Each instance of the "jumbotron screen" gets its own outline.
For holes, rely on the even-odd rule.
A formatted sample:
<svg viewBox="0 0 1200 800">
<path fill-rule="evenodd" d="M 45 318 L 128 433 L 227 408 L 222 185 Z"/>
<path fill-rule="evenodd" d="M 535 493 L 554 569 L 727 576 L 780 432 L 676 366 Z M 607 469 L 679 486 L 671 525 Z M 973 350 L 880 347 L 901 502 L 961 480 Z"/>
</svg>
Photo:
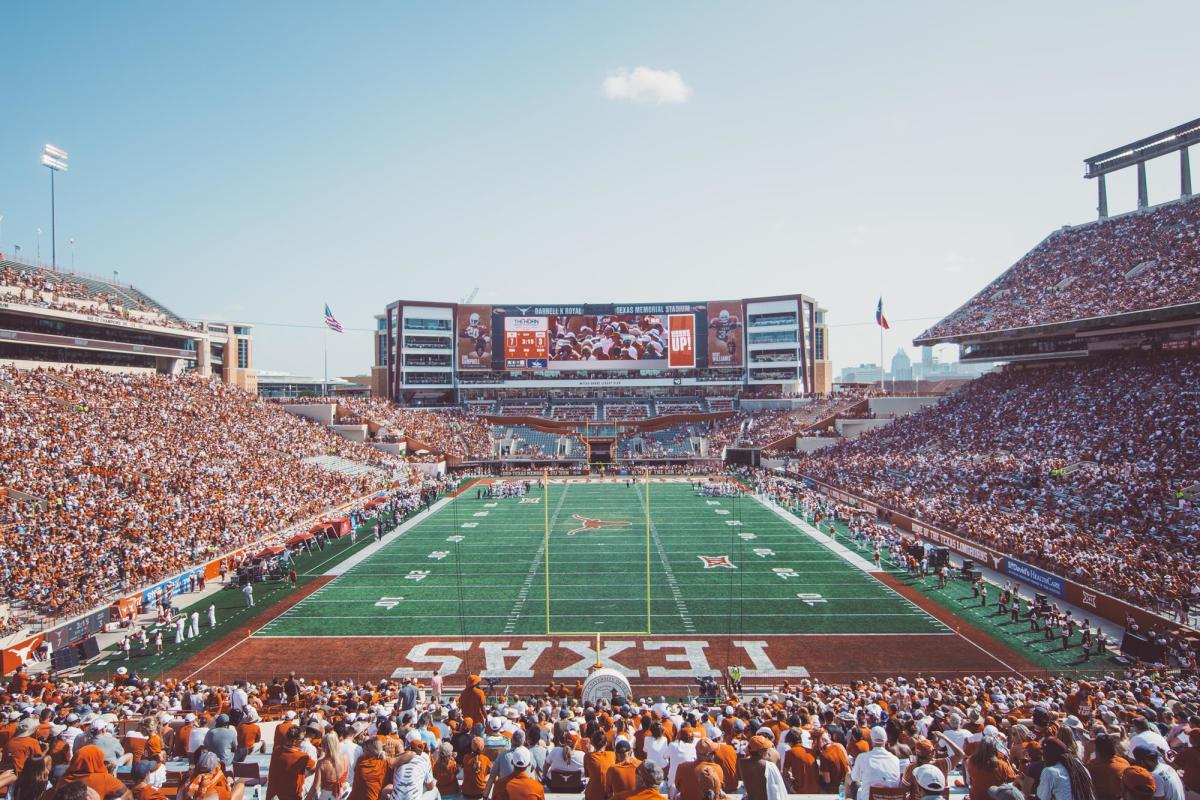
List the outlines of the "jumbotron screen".
<svg viewBox="0 0 1200 800">
<path fill-rule="evenodd" d="M 706 367 L 739 367 L 743 365 L 742 309 L 740 301 L 612 305 L 516 306 L 460 305 L 457 320 L 457 369 L 506 371 L 573 370 L 688 369 Z"/>
</svg>

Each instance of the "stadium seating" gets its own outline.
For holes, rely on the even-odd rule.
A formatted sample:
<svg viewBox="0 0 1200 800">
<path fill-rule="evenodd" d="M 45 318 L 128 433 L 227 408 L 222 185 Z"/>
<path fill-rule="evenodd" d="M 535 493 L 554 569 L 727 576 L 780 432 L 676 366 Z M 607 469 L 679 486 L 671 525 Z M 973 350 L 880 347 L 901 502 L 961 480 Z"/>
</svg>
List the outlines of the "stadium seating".
<svg viewBox="0 0 1200 800">
<path fill-rule="evenodd" d="M 735 411 L 735 398 L 729 397 L 707 397 L 708 410 L 715 413 Z"/>
<path fill-rule="evenodd" d="M 519 425 L 507 427 L 498 427 L 495 432 L 495 438 L 507 456 L 522 458 L 580 458 L 584 450 L 582 442 L 574 435 L 553 433 Z"/>
<path fill-rule="evenodd" d="M 598 406 L 594 403 L 576 403 L 572 404 L 557 404 L 552 406 L 550 418 L 555 419 L 573 421 L 589 421 L 598 419 Z"/>
<path fill-rule="evenodd" d="M 922 334 L 918 339 L 936 339 L 971 333 L 1044 325 L 1190 303 L 1200 302 L 1200 197 L 1194 197 L 1109 219 L 1063 229 L 1052 234 L 960 308 Z"/>
<path fill-rule="evenodd" d="M 699 400 L 672 401 L 660 400 L 655 405 L 657 414 L 661 416 L 679 414 L 687 414 L 702 413 L 703 409 Z"/>
<path fill-rule="evenodd" d="M 1158 608 L 1190 592 L 1200 578 L 1200 513 L 1180 495 L 1200 474 L 1200 358 L 1189 351 L 1095 357 L 1071 364 L 1004 370 L 978 379 L 936 405 L 854 440 L 796 459 L 796 471 L 864 495 L 883 504 L 1149 608 Z"/>
<path fill-rule="evenodd" d="M 207 554 L 229 550 L 379 488 L 412 478 L 403 462 L 372 449 L 347 442 L 326 429 L 223 384 L 195 377 L 125 376 L 89 371 L 20 371 L 0 367 L 0 486 L 40 499 L 6 503 L 0 509 L 0 579 L 10 598 L 31 613 L 54 617 L 91 608 L 124 591 L 191 566 Z M 341 469 L 334 471 L 304 462 L 309 457 L 335 458 Z M 86 580 L 61 566 L 65 563 L 88 564 Z M 348 474 L 351 462 L 363 468 L 359 475 Z"/>
<path fill-rule="evenodd" d="M 8 302 L 124 320 L 130 320 L 179 328 L 196 329 L 197 325 L 186 322 L 156 301 L 133 287 L 76 274 L 66 274 L 13 261 L 0 261 L 0 298 Z"/>
<path fill-rule="evenodd" d="M 634 421 L 647 419 L 650 415 L 650 407 L 644 403 L 605 403 L 604 408 L 604 419 L 610 421 Z"/>
<path fill-rule="evenodd" d="M 507 401 L 502 404 L 499 414 L 506 416 L 536 416 L 540 417 L 545 415 L 546 403 L 538 401 Z"/>
<path fill-rule="evenodd" d="M 434 452 L 466 460 L 488 459 L 494 451 L 490 424 L 475 415 L 454 409 L 425 409 L 403 408 L 379 399 L 348 398 L 338 400 L 340 410 L 354 414 L 355 418 L 376 423 L 393 436 L 405 436 L 417 441 Z"/>
</svg>

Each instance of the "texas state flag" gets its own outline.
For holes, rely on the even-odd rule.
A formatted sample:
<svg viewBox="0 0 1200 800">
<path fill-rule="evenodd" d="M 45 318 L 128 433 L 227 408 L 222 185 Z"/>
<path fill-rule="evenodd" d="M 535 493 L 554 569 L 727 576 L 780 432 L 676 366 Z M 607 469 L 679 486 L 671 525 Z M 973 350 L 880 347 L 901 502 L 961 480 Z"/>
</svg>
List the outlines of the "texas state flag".
<svg viewBox="0 0 1200 800">
<path fill-rule="evenodd" d="M 891 329 L 883 312 L 882 303 L 882 297 L 880 297 L 876 308 L 875 317 L 877 324 L 884 330 Z"/>
</svg>

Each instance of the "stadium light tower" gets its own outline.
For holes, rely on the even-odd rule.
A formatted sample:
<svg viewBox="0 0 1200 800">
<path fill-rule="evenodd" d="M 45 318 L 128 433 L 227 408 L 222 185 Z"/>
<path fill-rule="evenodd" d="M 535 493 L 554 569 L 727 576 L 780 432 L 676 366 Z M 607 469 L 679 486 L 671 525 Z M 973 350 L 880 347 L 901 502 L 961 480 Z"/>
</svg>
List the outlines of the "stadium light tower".
<svg viewBox="0 0 1200 800">
<path fill-rule="evenodd" d="M 68 171 L 68 153 L 50 144 L 45 144 L 40 162 L 49 169 L 50 173 L 52 224 L 52 266 L 56 271 L 56 235 L 54 175 L 57 171 Z"/>
</svg>

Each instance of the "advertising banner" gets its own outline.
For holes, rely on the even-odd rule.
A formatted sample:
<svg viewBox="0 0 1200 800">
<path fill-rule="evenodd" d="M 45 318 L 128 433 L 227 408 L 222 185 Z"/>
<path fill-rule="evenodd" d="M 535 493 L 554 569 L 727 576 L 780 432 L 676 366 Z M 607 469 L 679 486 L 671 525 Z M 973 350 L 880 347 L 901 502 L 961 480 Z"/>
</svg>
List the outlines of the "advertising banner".
<svg viewBox="0 0 1200 800">
<path fill-rule="evenodd" d="M 459 370 L 487 370 L 492 368 L 492 338 L 491 334 L 492 310 L 490 305 L 464 305 L 458 307 L 456 323 L 456 343 L 457 365 Z"/>
<path fill-rule="evenodd" d="M 157 602 L 169 585 L 172 589 L 172 596 L 176 596 L 188 590 L 192 580 L 199 581 L 202 572 L 200 568 L 196 568 L 155 585 L 142 591 L 141 598 L 143 608 L 147 608 Z"/>
<path fill-rule="evenodd" d="M 743 365 L 743 340 L 742 307 L 740 301 L 721 301 L 707 303 L 707 346 L 709 367 L 739 367 Z"/>
<path fill-rule="evenodd" d="M 1006 557 L 1004 567 L 1007 574 L 1025 582 L 1038 589 L 1061 599 L 1065 599 L 1065 579 L 1010 557 Z"/>
<path fill-rule="evenodd" d="M 696 364 L 695 316 L 689 315 L 669 315 L 668 320 L 669 350 L 669 368 L 694 368 Z"/>
</svg>

